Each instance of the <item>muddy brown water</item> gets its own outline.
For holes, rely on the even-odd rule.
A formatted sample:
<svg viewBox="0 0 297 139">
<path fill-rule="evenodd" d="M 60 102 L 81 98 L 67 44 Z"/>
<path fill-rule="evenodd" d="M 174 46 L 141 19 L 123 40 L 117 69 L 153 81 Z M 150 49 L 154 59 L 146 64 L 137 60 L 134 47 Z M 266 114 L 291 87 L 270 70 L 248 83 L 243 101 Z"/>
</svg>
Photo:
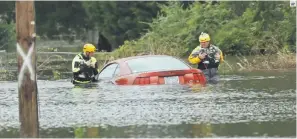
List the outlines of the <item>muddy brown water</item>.
<svg viewBox="0 0 297 139">
<path fill-rule="evenodd" d="M 256 72 L 233 75 L 222 75 L 220 83 L 216 85 L 209 85 L 203 89 L 172 85 L 154 86 L 115 86 L 109 83 L 101 83 L 95 86 L 88 88 L 77 88 L 72 85 L 69 80 L 60 80 L 54 81 L 38 80 L 39 99 L 40 137 L 151 137 L 264 137 L 296 137 L 296 71 L 276 72 Z M 8 82 L 2 81 L 0 88 L 0 137 L 19 137 L 19 128 L 17 82 Z"/>
</svg>

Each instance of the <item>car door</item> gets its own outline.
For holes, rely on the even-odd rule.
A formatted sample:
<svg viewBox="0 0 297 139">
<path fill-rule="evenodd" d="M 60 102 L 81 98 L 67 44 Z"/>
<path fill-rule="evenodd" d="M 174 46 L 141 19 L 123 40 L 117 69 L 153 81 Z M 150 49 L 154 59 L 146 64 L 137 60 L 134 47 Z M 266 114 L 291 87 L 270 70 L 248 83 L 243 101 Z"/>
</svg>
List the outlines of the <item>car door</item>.
<svg viewBox="0 0 297 139">
<path fill-rule="evenodd" d="M 110 80 L 114 77 L 116 72 L 120 73 L 119 72 L 119 64 L 117 63 L 113 63 L 108 65 L 98 74 L 97 79 L 100 80 Z"/>
</svg>

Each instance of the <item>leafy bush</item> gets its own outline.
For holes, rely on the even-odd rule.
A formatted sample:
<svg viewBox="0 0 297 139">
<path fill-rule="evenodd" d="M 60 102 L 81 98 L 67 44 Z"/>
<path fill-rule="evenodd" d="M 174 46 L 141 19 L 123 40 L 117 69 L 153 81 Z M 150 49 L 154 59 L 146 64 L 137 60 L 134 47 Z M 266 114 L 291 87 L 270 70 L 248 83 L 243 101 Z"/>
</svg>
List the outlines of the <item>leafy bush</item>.
<svg viewBox="0 0 297 139">
<path fill-rule="evenodd" d="M 281 49 L 285 49 L 289 51 L 295 50 L 296 46 L 296 37 L 294 37 L 296 33 L 296 8 L 290 8 L 286 2 L 246 2 L 242 3 L 238 2 L 222 2 L 214 5 L 210 3 L 200 4 L 199 2 L 195 2 L 187 8 L 185 8 L 178 2 L 169 2 L 169 5 L 160 5 L 161 11 L 157 18 L 153 19 L 153 23 L 145 23 L 150 26 L 150 30 L 139 39 L 135 41 L 126 42 L 116 53 L 120 51 L 124 52 L 122 48 L 129 49 L 136 49 L 140 51 L 145 51 L 157 54 L 166 54 L 178 56 L 186 56 L 199 44 L 198 39 L 200 32 L 206 32 L 210 34 L 212 42 L 221 48 L 225 54 L 230 54 L 234 55 L 241 54 L 247 55 L 253 52 L 258 52 L 260 48 L 275 53 Z M 242 7 L 242 9 L 238 9 L 238 7 Z"/>
<path fill-rule="evenodd" d="M 0 50 L 13 51 L 16 49 L 15 45 L 16 41 L 15 24 L 0 24 Z"/>
</svg>

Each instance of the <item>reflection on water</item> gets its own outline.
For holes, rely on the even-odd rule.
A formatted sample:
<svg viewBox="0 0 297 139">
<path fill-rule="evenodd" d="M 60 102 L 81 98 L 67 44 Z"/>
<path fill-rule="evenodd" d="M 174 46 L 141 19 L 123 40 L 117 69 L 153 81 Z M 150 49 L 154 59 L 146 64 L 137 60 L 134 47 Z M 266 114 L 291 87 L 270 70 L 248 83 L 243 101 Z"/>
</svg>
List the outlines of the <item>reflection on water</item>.
<svg viewBox="0 0 297 139">
<path fill-rule="evenodd" d="M 120 87 L 105 83 L 87 88 L 82 88 L 74 87 L 68 80 L 52 81 L 38 81 L 39 95 L 39 111 L 41 131 L 41 137 L 214 137 L 259 136 L 282 137 L 296 137 L 296 111 L 296 72 L 280 73 L 269 73 L 265 72 L 242 75 L 229 75 L 222 76 L 222 80 L 220 84 L 216 85 L 210 85 L 204 88 L 183 86 L 125 86 Z M 0 137 L 19 137 L 18 129 L 19 125 L 18 112 L 17 83 L 7 82 L 1 82 L 0 93 L 0 109 L 1 113 L 0 122 Z"/>
</svg>

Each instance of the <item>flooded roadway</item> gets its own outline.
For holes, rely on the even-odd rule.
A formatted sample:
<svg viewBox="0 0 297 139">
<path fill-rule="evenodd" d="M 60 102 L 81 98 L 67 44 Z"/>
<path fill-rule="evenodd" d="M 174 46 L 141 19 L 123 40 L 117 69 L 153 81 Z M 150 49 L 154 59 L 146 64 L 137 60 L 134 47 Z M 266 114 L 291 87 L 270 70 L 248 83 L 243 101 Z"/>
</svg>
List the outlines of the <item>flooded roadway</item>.
<svg viewBox="0 0 297 139">
<path fill-rule="evenodd" d="M 39 107 L 40 137 L 47 137 L 158 137 L 243 137 L 296 137 L 296 71 L 283 73 L 279 72 L 265 72 L 236 75 L 222 75 L 220 84 L 213 86 L 210 85 L 202 89 L 183 86 L 129 86 L 121 87 L 103 83 L 94 88 L 74 88 L 69 80 L 49 81 L 38 80 L 39 98 Z M 17 82 L 1 82 L 0 91 L 0 137 L 19 137 L 18 101 L 17 86 Z"/>
</svg>

